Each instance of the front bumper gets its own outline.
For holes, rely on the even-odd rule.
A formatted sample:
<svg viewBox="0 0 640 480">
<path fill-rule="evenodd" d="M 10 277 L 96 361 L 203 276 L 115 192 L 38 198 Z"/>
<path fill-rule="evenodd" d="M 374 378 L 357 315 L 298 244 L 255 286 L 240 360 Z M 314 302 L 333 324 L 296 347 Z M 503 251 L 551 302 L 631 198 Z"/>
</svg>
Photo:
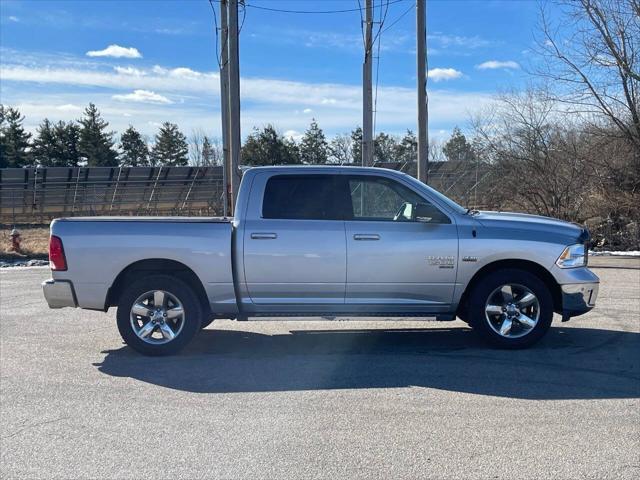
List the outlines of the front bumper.
<svg viewBox="0 0 640 480">
<path fill-rule="evenodd" d="M 72 283 L 66 280 L 59 280 L 49 279 L 42 283 L 43 292 L 46 300 L 50 308 L 77 307 L 77 302 Z"/>
<path fill-rule="evenodd" d="M 562 299 L 562 321 L 566 321 L 575 316 L 581 315 L 591 310 L 595 305 L 599 289 L 599 282 L 588 283 L 568 284 L 561 285 Z"/>
</svg>

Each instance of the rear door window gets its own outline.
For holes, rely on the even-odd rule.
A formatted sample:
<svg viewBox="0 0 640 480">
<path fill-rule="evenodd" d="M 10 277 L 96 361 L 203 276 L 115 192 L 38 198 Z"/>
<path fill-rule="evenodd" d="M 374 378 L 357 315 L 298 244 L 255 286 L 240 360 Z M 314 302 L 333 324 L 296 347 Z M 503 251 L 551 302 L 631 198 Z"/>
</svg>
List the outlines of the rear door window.
<svg viewBox="0 0 640 480">
<path fill-rule="evenodd" d="M 262 217 L 267 219 L 331 220 L 341 220 L 342 216 L 337 207 L 337 193 L 338 185 L 334 175 L 277 175 L 268 179 L 265 189 L 262 211 Z"/>
</svg>

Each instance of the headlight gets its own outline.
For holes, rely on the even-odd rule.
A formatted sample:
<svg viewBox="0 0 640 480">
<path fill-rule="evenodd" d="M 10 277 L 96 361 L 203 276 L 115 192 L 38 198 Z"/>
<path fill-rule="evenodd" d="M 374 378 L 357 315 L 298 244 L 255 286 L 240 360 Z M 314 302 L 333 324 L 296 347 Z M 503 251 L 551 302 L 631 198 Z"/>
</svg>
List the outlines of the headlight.
<svg viewBox="0 0 640 480">
<path fill-rule="evenodd" d="M 565 248 L 557 260 L 555 264 L 562 268 L 570 268 L 586 266 L 587 264 L 587 252 L 584 244 L 574 244 Z"/>
</svg>

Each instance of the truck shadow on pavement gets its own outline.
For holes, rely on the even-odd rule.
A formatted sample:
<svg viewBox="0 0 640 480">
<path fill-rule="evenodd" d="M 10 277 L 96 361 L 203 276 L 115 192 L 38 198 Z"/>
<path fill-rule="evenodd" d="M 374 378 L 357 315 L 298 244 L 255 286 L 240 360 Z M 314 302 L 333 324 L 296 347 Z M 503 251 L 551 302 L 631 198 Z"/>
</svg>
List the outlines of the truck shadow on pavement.
<svg viewBox="0 0 640 480">
<path fill-rule="evenodd" d="M 153 358 L 141 356 L 126 346 L 106 352 L 102 363 L 96 365 L 100 372 L 116 377 L 128 377 L 167 388 L 200 393 L 257 392 L 374 388 L 421 387 L 493 396 L 540 400 L 632 398 L 640 398 L 640 334 L 631 332 L 578 328 L 555 327 L 534 348 L 517 351 L 488 349 L 468 328 L 358 330 L 291 330 L 285 334 L 270 335 L 233 330 L 204 329 L 184 353 L 173 357 Z"/>
</svg>

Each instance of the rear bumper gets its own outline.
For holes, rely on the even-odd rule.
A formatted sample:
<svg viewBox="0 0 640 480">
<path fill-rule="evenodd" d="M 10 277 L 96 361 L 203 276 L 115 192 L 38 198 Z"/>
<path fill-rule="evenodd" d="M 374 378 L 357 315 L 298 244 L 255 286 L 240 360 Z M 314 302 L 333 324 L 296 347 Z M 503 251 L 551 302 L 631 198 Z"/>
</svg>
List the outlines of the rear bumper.
<svg viewBox="0 0 640 480">
<path fill-rule="evenodd" d="M 591 310 L 595 305 L 599 290 L 599 282 L 587 283 L 569 284 L 561 285 L 562 299 L 562 318 L 564 322 L 571 317 L 581 315 Z"/>
<path fill-rule="evenodd" d="M 49 279 L 42 283 L 43 292 L 46 300 L 50 308 L 77 307 L 77 302 L 72 282 L 65 280 L 59 280 Z"/>
</svg>

